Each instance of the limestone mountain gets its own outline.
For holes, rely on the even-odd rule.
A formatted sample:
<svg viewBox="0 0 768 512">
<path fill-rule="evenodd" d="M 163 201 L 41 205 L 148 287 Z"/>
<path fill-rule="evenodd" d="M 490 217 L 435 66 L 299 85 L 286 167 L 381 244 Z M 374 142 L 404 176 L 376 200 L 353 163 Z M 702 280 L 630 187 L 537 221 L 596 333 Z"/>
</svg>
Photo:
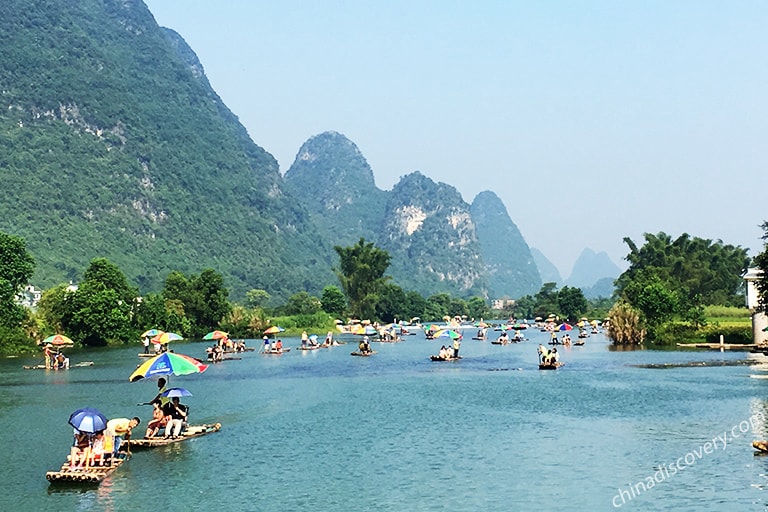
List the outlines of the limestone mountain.
<svg viewBox="0 0 768 512">
<path fill-rule="evenodd" d="M 564 282 L 556 266 L 538 249 L 531 247 L 531 253 L 539 271 L 542 283 L 555 283 L 560 285 Z"/>
<path fill-rule="evenodd" d="M 470 212 L 475 226 L 481 254 L 485 267 L 489 290 L 491 297 L 511 297 L 516 298 L 526 295 L 532 295 L 540 290 L 542 283 L 539 271 L 533 259 L 530 249 L 519 230 L 511 219 L 505 206 L 499 197 L 493 191 L 484 191 L 477 195 L 471 205 Z"/>
<path fill-rule="evenodd" d="M 616 279 L 621 273 L 619 267 L 612 262 L 606 252 L 602 252 L 596 253 L 589 248 L 585 248 L 575 262 L 573 270 L 570 276 L 566 281 L 569 286 L 585 289 L 593 286 L 600 280 L 604 278 Z"/>
<path fill-rule="evenodd" d="M 209 266 L 222 273 L 236 298 L 251 288 L 263 288 L 278 296 L 304 289 L 316 291 L 335 279 L 330 270 L 335 258 L 328 242 L 320 237 L 305 208 L 286 190 L 274 157 L 251 141 L 244 128 L 211 88 L 197 58 L 178 34 L 160 28 L 141 0 L 82 0 L 76 2 L 5 0 L 0 5 L 0 32 L 3 42 L 0 63 L 0 176 L 0 230 L 24 238 L 37 263 L 34 284 L 45 287 L 78 278 L 93 257 L 105 257 L 117 264 L 142 291 L 158 290 L 171 269 L 194 274 Z"/>
<path fill-rule="evenodd" d="M 403 177 L 393 188 L 386 206 L 383 225 L 377 243 L 392 255 L 390 274 L 398 284 L 404 288 L 418 291 L 424 295 L 445 292 L 458 296 L 487 296 L 487 279 L 475 228 L 469 207 L 455 188 L 443 183 L 436 183 L 419 172 L 414 172 Z"/>
<path fill-rule="evenodd" d="M 312 137 L 302 145 L 292 165 L 285 174 L 286 186 L 309 212 L 322 237 L 333 245 L 351 246 L 363 237 L 372 242 L 376 239 L 383 219 L 387 193 L 376 187 L 373 171 L 356 145 L 342 134 L 330 131 Z"/>
</svg>

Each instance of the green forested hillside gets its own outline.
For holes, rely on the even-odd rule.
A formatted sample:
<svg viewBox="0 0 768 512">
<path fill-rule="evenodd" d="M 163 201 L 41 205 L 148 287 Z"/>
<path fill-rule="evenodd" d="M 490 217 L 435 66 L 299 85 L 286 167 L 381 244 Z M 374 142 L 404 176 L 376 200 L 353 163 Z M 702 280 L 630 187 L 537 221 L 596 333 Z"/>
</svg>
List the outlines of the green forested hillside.
<svg viewBox="0 0 768 512">
<path fill-rule="evenodd" d="M 378 243 L 392 254 L 390 273 L 398 284 L 407 289 L 416 290 L 423 294 L 445 292 L 460 296 L 477 296 L 486 297 L 488 293 L 485 268 L 480 253 L 474 225 L 470 216 L 469 207 L 455 188 L 447 184 L 434 182 L 417 171 L 405 176 L 394 186 L 386 207 L 384 224 Z"/>
<path fill-rule="evenodd" d="M 376 187 L 373 171 L 356 145 L 342 134 L 335 132 L 324 132 L 309 139 L 301 147 L 294 162 L 285 174 L 286 185 L 310 213 L 322 236 L 334 245 L 347 246 L 355 244 L 362 237 L 370 241 L 376 240 L 382 224 L 387 193 Z"/>
<path fill-rule="evenodd" d="M 518 228 L 512 221 L 501 199 L 493 191 L 484 191 L 477 195 L 472 204 L 470 211 L 476 228 L 481 254 L 485 264 L 491 296 L 496 297 L 506 296 L 515 298 L 536 293 L 541 287 L 542 281 L 530 250 Z"/>
<path fill-rule="evenodd" d="M 115 262 L 143 291 L 158 290 L 169 271 L 198 272 L 207 266 L 221 271 L 237 298 L 250 288 L 263 288 L 278 296 L 304 289 L 317 291 L 333 280 L 330 244 L 318 236 L 306 211 L 286 192 L 274 158 L 248 138 L 246 131 L 211 89 L 194 54 L 177 34 L 160 29 L 141 0 L 6 0 L 0 4 L 0 36 L 3 42 L 0 64 L 0 231 L 23 237 L 37 262 L 34 283 L 44 287 L 79 277 L 92 258 L 103 256 Z"/>
</svg>

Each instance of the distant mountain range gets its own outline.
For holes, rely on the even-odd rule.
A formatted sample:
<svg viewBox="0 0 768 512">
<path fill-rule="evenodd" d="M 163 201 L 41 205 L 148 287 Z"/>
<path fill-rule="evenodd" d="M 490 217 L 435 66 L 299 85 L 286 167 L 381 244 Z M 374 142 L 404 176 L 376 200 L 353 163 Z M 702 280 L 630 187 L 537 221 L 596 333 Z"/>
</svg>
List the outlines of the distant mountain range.
<svg viewBox="0 0 768 512">
<path fill-rule="evenodd" d="M 556 270 L 539 251 L 529 248 L 500 199 L 491 191 L 482 192 L 468 205 L 453 186 L 436 182 L 419 172 L 409 173 L 388 192 L 376 188 L 373 171 L 356 145 L 341 134 L 327 131 L 304 142 L 289 170 L 282 176 L 273 157 L 249 138 L 243 126 L 211 87 L 198 58 L 177 32 L 159 27 L 141 0 L 94 0 L 86 2 L 42 2 L 31 0 L 6 0 L 0 8 L 3 57 L 0 61 L 0 167 L 0 231 L 23 237 L 37 262 L 35 284 L 44 287 L 79 279 L 92 257 L 107 257 L 144 291 L 158 291 L 170 270 L 195 273 L 209 267 L 222 273 L 235 299 L 244 297 L 246 290 L 260 287 L 279 299 L 301 290 L 317 293 L 327 284 L 336 284 L 334 245 L 348 246 L 362 237 L 391 252 L 391 275 L 399 286 L 427 296 L 442 291 L 461 296 L 516 297 L 537 292 L 543 282 L 562 282 Z M 581 257 L 568 281 L 592 287 L 600 278 L 615 277 L 604 254 Z"/>
</svg>

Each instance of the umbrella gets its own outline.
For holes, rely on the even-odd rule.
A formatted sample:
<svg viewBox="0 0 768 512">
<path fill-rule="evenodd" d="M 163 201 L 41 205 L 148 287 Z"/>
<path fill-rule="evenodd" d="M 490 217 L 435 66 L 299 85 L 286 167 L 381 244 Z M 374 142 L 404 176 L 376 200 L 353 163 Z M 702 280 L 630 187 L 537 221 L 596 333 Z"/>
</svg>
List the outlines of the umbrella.
<svg viewBox="0 0 768 512">
<path fill-rule="evenodd" d="M 75 343 L 71 339 L 64 335 L 57 334 L 48 337 L 43 340 L 43 344 L 47 344 L 49 343 L 56 346 L 68 345 L 72 345 Z"/>
<path fill-rule="evenodd" d="M 763 327 L 762 331 L 767 332 L 768 332 L 768 326 L 764 328 Z"/>
<path fill-rule="evenodd" d="M 560 331 L 568 331 L 573 329 L 573 326 L 567 323 L 564 323 L 557 327 L 557 329 Z"/>
<path fill-rule="evenodd" d="M 518 330 L 522 330 L 527 329 L 527 325 L 518 323 L 517 323 L 513 325 L 512 324 L 511 329 Z"/>
<path fill-rule="evenodd" d="M 352 333 L 358 335 L 368 335 L 368 336 L 377 334 L 379 332 L 373 326 L 369 325 L 364 325 L 366 326 L 361 326 L 353 331 Z"/>
<path fill-rule="evenodd" d="M 134 382 L 143 378 L 168 375 L 183 375 L 203 372 L 209 367 L 195 359 L 185 355 L 171 352 L 165 352 L 150 359 L 141 365 L 133 372 L 129 378 L 129 382 Z"/>
<path fill-rule="evenodd" d="M 264 334 L 274 334 L 285 331 L 285 329 L 281 327 L 277 326 L 273 326 L 271 327 L 270 327 L 264 331 Z"/>
<path fill-rule="evenodd" d="M 151 339 L 152 343 L 166 344 L 172 341 L 182 340 L 184 338 L 180 335 L 175 333 L 169 332 L 162 332 Z"/>
<path fill-rule="evenodd" d="M 192 393 L 187 390 L 188 389 L 175 387 L 176 388 L 170 388 L 161 393 L 161 396 L 168 397 L 181 397 L 192 396 Z"/>
<path fill-rule="evenodd" d="M 149 337 L 154 337 L 164 332 L 155 328 L 153 328 L 148 330 L 141 334 L 140 338 Z"/>
<path fill-rule="evenodd" d="M 228 337 L 228 333 L 219 330 L 215 330 L 213 331 L 208 333 L 202 338 L 205 340 L 214 340 L 226 338 Z"/>
<path fill-rule="evenodd" d="M 449 329 L 445 329 L 435 332 L 433 337 L 447 337 L 453 339 L 453 340 L 461 338 L 462 336 L 461 334 L 453 330 Z"/>
<path fill-rule="evenodd" d="M 108 420 L 101 412 L 94 408 L 88 408 L 79 409 L 72 413 L 69 418 L 69 424 L 80 432 L 90 433 L 92 434 L 106 429 Z"/>
</svg>

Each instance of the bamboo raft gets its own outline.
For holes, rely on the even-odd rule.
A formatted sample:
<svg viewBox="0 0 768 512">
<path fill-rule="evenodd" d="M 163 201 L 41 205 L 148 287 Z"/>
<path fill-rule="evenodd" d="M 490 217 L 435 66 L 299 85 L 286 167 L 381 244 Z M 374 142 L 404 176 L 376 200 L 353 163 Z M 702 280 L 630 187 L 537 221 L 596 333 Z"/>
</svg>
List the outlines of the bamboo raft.
<svg viewBox="0 0 768 512">
<path fill-rule="evenodd" d="M 281 355 L 285 353 L 290 352 L 291 348 L 284 348 L 284 349 L 277 351 L 279 350 L 266 350 L 261 352 L 262 354 L 267 355 Z"/>
<path fill-rule="evenodd" d="M 557 362 L 555 363 L 539 364 L 539 370 L 555 370 L 559 368 L 565 364 L 562 362 Z"/>
<path fill-rule="evenodd" d="M 131 449 L 139 450 L 152 448 L 171 444 L 206 435 L 214 432 L 218 432 L 221 428 L 221 423 L 214 424 L 190 425 L 175 439 L 158 436 L 151 438 L 132 439 L 125 442 L 129 443 Z"/>
<path fill-rule="evenodd" d="M 760 440 L 752 442 L 752 446 L 761 454 L 768 453 L 768 441 Z"/>
<path fill-rule="evenodd" d="M 31 365 L 32 366 L 27 365 L 23 366 L 23 369 L 31 370 L 38 369 L 47 369 L 56 371 L 59 370 L 65 370 L 70 368 L 81 367 L 86 367 L 95 365 L 93 361 L 84 361 L 72 365 L 68 368 L 46 368 L 45 364 Z"/>
<path fill-rule="evenodd" d="M 442 358 L 439 356 L 435 355 L 431 355 L 430 357 L 431 361 L 441 362 L 445 362 L 456 361 L 463 358 L 461 357 L 463 356 L 455 357 Z"/>
<path fill-rule="evenodd" d="M 375 351 L 364 353 L 356 351 L 351 353 L 352 356 L 357 356 L 368 357 L 372 355 L 378 353 Z"/>
<path fill-rule="evenodd" d="M 112 457 L 107 465 L 91 466 L 84 468 L 71 468 L 69 460 L 65 462 L 59 471 L 48 471 L 45 478 L 52 484 L 98 484 L 118 469 L 124 463 L 129 459 L 129 455 L 121 453 L 121 457 Z"/>
</svg>

